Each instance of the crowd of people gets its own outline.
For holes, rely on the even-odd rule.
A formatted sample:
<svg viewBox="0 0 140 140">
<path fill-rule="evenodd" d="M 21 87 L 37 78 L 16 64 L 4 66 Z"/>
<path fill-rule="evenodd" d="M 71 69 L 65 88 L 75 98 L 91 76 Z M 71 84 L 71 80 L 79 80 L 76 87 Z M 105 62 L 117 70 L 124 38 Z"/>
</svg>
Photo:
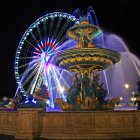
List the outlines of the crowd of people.
<svg viewBox="0 0 140 140">
<path fill-rule="evenodd" d="M 39 90 L 32 95 L 24 96 L 22 92 L 18 92 L 15 98 L 12 98 L 4 96 L 0 99 L 0 110 L 17 110 L 17 108 L 43 108 L 44 112 L 46 110 L 47 102 L 48 98 L 49 100 L 48 93 L 46 90 L 46 89 L 45 85 L 42 85 L 40 89 L 41 90 Z"/>
<path fill-rule="evenodd" d="M 106 93 L 106 92 L 103 87 L 103 83 L 101 84 L 97 81 L 99 80 L 97 75 L 94 75 L 93 79 L 91 82 L 87 75 L 84 75 L 83 79 L 81 80 L 78 77 L 76 73 L 73 77 L 72 81 L 73 85 L 72 86 L 68 91 L 69 91 L 67 97 L 67 101 L 73 104 L 76 103 L 76 99 L 79 94 L 80 94 L 81 88 L 81 82 L 82 80 L 82 95 L 83 99 L 87 97 L 88 96 L 92 98 L 94 96 L 96 96 L 99 100 L 103 101 L 105 97 Z M 12 110 L 17 110 L 17 108 L 23 107 L 32 107 L 32 104 L 25 105 L 24 103 L 27 103 L 27 96 L 24 96 L 22 92 L 21 92 L 17 94 L 16 98 L 12 98 L 4 96 L 1 98 L 0 99 L 0 108 L 1 110 L 5 109 Z M 44 112 L 45 111 L 47 106 L 47 102 L 50 98 L 49 91 L 48 91 L 46 86 L 44 85 L 42 85 L 40 89 L 31 96 L 28 97 L 28 100 L 30 104 L 32 101 L 32 99 L 35 99 L 37 103 L 36 106 L 39 107 L 43 108 Z M 136 104 L 137 104 L 137 109 L 140 110 L 140 81 L 138 84 L 138 93 L 139 93 L 136 98 L 138 99 L 133 103 Z M 33 107 L 35 107 L 34 105 Z"/>
<path fill-rule="evenodd" d="M 3 96 L 0 100 L 0 109 L 9 109 L 14 110 L 16 106 L 16 100 L 13 98 L 9 98 L 5 96 Z"/>
</svg>

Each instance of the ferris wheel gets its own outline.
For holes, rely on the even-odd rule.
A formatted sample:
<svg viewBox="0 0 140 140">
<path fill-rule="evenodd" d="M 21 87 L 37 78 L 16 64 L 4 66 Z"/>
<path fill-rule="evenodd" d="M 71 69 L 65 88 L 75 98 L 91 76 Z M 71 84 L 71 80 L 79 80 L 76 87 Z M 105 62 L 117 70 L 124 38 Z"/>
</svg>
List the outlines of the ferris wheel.
<svg viewBox="0 0 140 140">
<path fill-rule="evenodd" d="M 48 87 L 53 95 L 53 91 L 58 92 L 56 93 L 60 94 L 61 91 L 63 86 L 67 87 L 68 88 L 69 87 L 69 83 L 70 81 L 68 80 L 71 75 L 68 71 L 61 69 L 50 63 L 49 63 L 52 56 L 57 53 L 71 47 L 74 47 L 75 42 L 67 38 L 66 33 L 67 29 L 68 29 L 75 24 L 78 24 L 79 22 L 75 17 L 69 14 L 61 12 L 54 12 L 45 15 L 36 20 L 26 31 L 22 37 L 20 41 L 16 52 L 15 61 L 15 75 L 18 86 L 17 91 L 15 95 L 16 97 L 17 92 L 20 91 L 24 93 L 24 95 L 32 94 L 37 90 L 39 89 L 42 84 L 44 84 Z"/>
</svg>

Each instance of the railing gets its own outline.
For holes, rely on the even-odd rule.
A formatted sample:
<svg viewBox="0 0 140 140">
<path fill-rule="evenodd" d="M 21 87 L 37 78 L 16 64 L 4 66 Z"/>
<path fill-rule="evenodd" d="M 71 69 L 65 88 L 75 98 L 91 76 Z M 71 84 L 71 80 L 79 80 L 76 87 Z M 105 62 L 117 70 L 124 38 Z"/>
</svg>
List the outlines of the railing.
<svg viewBox="0 0 140 140">
<path fill-rule="evenodd" d="M 37 109 L 33 108 L 31 109 L 20 109 L 17 111 L 0 111 L 0 134 L 9 135 L 14 135 L 16 139 L 33 139 L 41 137 L 41 138 L 56 139 L 113 139 L 132 138 L 136 138 L 136 137 L 140 138 L 140 121 L 139 117 L 140 115 L 140 111 L 136 110 L 129 110 L 118 111 L 120 110 L 112 111 L 90 111 L 64 112 L 43 112 L 42 109 Z"/>
</svg>

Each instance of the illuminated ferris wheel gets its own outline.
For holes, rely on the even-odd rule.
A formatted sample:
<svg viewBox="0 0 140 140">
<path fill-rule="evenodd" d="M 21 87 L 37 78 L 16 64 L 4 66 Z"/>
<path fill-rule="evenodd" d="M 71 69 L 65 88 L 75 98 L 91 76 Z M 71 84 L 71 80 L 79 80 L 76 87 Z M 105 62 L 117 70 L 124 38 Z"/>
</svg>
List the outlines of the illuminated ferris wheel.
<svg viewBox="0 0 140 140">
<path fill-rule="evenodd" d="M 59 91 L 61 91 L 61 87 L 63 87 L 63 85 L 68 88 L 69 86 L 69 80 L 68 80 L 71 75 L 68 71 L 61 69 L 50 63 L 49 63 L 51 58 L 53 55 L 70 47 L 73 47 L 76 42 L 70 40 L 66 37 L 66 33 L 67 29 L 68 29 L 75 24 L 78 24 L 79 22 L 75 17 L 69 14 L 61 12 L 53 12 L 55 13 L 50 13 L 43 16 L 35 21 L 26 31 L 22 37 L 20 41 L 16 52 L 15 63 L 15 74 L 16 80 L 18 84 L 17 92 L 16 93 L 19 91 L 23 92 L 25 95 L 32 94 L 37 90 L 39 89 L 42 84 L 44 84 L 48 87 L 51 92 L 56 91 L 59 95 Z"/>
</svg>

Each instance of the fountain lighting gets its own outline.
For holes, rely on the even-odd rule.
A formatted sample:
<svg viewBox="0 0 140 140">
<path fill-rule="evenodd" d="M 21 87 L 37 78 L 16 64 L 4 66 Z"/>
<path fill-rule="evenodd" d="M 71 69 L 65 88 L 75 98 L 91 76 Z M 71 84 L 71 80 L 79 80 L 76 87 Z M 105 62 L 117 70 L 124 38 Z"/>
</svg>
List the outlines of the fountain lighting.
<svg viewBox="0 0 140 140">
<path fill-rule="evenodd" d="M 64 92 L 65 88 L 63 87 L 59 87 L 59 90 L 61 94 Z"/>
</svg>

